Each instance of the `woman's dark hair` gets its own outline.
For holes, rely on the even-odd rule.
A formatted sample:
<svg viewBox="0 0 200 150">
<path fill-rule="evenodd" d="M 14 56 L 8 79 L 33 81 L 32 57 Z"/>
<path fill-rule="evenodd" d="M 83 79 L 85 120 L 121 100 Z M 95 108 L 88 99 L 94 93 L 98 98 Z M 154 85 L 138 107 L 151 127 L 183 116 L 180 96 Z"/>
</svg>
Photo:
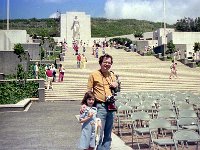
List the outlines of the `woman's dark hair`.
<svg viewBox="0 0 200 150">
<path fill-rule="evenodd" d="M 81 104 L 82 106 L 83 104 L 87 105 L 87 99 L 91 98 L 95 98 L 95 97 L 92 91 L 87 91 L 89 92 L 86 92 L 82 101 Z"/>
<path fill-rule="evenodd" d="M 103 61 L 104 58 L 111 58 L 111 64 L 113 64 L 113 59 L 111 55 L 107 54 L 100 56 L 99 61 L 100 66 L 101 65 Z"/>
</svg>

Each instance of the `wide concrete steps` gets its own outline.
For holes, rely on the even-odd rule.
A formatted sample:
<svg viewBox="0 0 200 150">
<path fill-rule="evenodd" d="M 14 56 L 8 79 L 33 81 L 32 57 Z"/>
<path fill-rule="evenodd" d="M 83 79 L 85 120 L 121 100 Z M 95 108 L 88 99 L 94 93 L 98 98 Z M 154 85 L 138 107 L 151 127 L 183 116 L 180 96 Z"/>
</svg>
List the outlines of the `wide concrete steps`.
<svg viewBox="0 0 200 150">
<path fill-rule="evenodd" d="M 140 56 L 139 54 L 130 52 L 125 52 L 124 50 L 114 49 L 107 49 L 106 51 L 113 56 L 114 62 L 112 69 L 115 73 L 115 74 L 119 74 L 121 83 L 121 93 L 128 93 L 138 91 L 191 91 L 195 93 L 200 93 L 200 86 L 199 82 L 200 78 L 200 68 L 190 68 L 178 62 L 178 79 L 169 79 L 170 70 L 169 67 L 171 63 L 170 61 L 162 61 L 158 59 L 153 56 Z M 90 73 L 99 68 L 98 59 L 91 55 L 91 51 L 89 47 L 85 54 L 88 60 L 86 69 L 76 69 L 76 57 L 71 49 L 65 53 L 65 59 L 62 63 L 66 70 L 63 82 L 53 82 L 53 90 L 45 90 L 45 97 L 47 101 L 55 101 L 76 100 L 81 101 L 86 91 L 88 78 Z"/>
</svg>

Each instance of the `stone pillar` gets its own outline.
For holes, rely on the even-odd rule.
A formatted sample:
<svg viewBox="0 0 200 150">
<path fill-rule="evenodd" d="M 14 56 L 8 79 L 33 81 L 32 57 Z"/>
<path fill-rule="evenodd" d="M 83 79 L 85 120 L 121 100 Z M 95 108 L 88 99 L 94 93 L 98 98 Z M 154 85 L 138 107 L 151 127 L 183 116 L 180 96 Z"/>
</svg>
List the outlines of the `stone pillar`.
<svg viewBox="0 0 200 150">
<path fill-rule="evenodd" d="M 163 56 L 162 60 L 165 61 L 167 61 L 167 56 Z"/>
<path fill-rule="evenodd" d="M 39 88 L 45 88 L 45 84 L 44 79 L 38 79 L 37 81 L 39 84 Z"/>
<path fill-rule="evenodd" d="M 158 53 L 158 58 L 161 59 L 163 58 L 162 53 Z"/>
<path fill-rule="evenodd" d="M 38 88 L 39 97 L 39 101 L 42 102 L 46 101 L 45 100 L 45 88 Z"/>
<path fill-rule="evenodd" d="M 0 80 L 4 80 L 5 78 L 5 77 L 4 73 L 0 73 Z"/>
<path fill-rule="evenodd" d="M 38 94 L 39 92 L 38 96 L 39 94 L 39 100 L 40 102 L 44 102 L 45 100 L 45 84 L 44 79 L 38 79 L 37 82 L 39 83 Z"/>
</svg>

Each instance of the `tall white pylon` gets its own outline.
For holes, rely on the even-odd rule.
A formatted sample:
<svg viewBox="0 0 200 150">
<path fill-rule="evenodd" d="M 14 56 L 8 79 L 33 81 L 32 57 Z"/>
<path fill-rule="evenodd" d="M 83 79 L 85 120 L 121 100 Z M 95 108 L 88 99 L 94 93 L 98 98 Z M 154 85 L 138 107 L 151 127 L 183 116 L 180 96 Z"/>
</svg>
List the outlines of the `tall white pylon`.
<svg viewBox="0 0 200 150">
<path fill-rule="evenodd" d="M 7 0 L 7 30 L 9 30 L 9 0 Z"/>
</svg>

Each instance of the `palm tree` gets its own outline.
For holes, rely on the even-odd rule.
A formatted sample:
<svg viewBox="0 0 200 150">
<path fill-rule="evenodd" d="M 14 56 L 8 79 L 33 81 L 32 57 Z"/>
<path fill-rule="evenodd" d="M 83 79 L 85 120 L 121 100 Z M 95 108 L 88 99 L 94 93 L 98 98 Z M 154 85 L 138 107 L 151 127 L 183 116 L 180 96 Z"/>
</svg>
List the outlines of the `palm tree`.
<svg viewBox="0 0 200 150">
<path fill-rule="evenodd" d="M 193 47 L 195 48 L 193 48 L 195 53 L 196 53 L 196 61 L 198 58 L 198 53 L 200 50 L 200 43 L 199 42 L 195 42 Z"/>
</svg>

